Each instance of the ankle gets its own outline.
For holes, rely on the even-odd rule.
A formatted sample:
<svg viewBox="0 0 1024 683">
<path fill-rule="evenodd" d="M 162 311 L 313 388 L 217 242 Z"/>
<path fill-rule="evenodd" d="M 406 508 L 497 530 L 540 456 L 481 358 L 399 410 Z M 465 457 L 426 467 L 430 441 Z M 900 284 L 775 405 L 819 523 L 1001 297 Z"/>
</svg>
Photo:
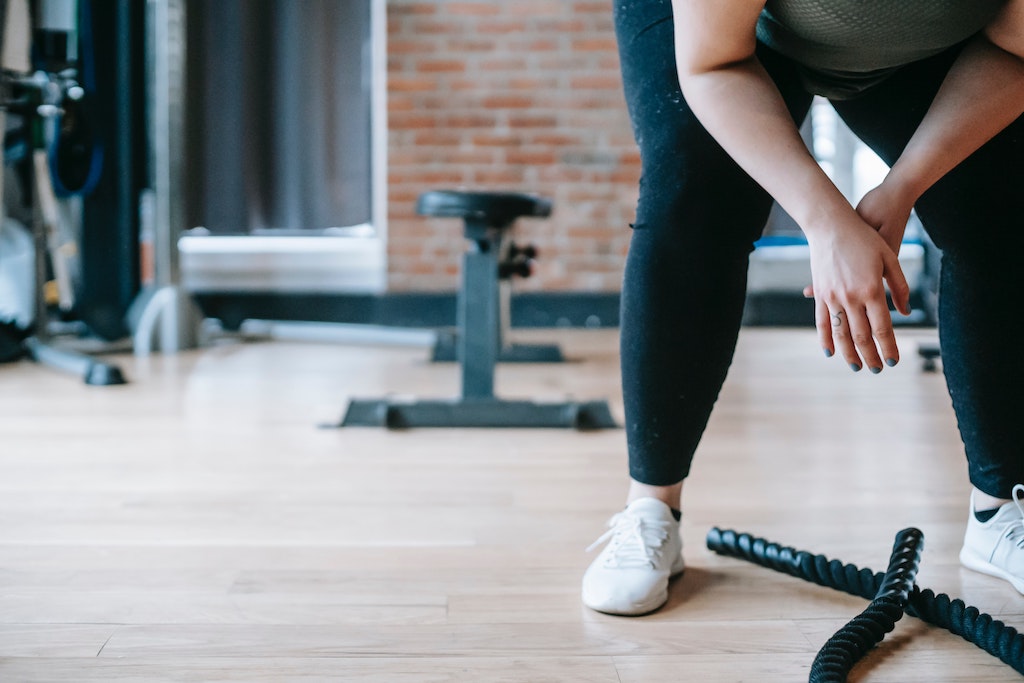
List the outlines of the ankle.
<svg viewBox="0 0 1024 683">
<path fill-rule="evenodd" d="M 972 496 L 974 511 L 992 510 L 998 508 L 1007 503 L 1011 502 L 1009 499 L 999 498 L 989 495 L 974 487 Z"/>
<path fill-rule="evenodd" d="M 627 505 L 643 498 L 653 498 L 666 504 L 671 510 L 678 511 L 681 507 L 681 495 L 683 482 L 667 486 L 657 486 L 644 484 L 635 480 L 631 480 L 629 490 L 627 496 Z"/>
</svg>

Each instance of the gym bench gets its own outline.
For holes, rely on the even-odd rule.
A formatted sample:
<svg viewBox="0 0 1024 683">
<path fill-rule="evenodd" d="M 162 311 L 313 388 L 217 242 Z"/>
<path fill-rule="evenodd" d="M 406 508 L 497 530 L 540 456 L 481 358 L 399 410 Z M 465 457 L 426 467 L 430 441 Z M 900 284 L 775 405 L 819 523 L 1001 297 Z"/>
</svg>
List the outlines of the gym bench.
<svg viewBox="0 0 1024 683">
<path fill-rule="evenodd" d="M 453 400 L 433 399 L 399 402 L 383 399 L 356 399 L 350 404 L 340 426 L 380 426 L 394 429 L 424 427 L 519 427 L 597 429 L 617 427 L 606 401 L 542 403 L 498 398 L 494 392 L 494 373 L 496 362 L 502 360 L 501 281 L 516 270 L 530 267 L 526 262 L 536 254 L 532 249 L 510 250 L 504 242 L 515 221 L 524 217 L 548 217 L 552 207 L 550 200 L 526 194 L 438 190 L 425 193 L 418 198 L 417 213 L 427 216 L 461 218 L 470 248 L 463 254 L 461 287 L 458 295 L 455 355 L 461 369 L 461 396 Z M 519 360 L 529 360 L 530 350 Z"/>
</svg>

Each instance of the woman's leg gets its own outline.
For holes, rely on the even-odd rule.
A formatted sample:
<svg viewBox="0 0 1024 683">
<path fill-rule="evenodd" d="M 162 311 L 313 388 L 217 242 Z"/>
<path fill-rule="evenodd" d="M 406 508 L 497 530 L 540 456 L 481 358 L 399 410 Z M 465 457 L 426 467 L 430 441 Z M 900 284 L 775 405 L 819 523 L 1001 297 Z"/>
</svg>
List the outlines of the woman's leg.
<svg viewBox="0 0 1024 683">
<path fill-rule="evenodd" d="M 943 254 L 940 279 L 939 326 L 944 370 L 968 460 L 970 481 L 978 490 L 996 499 L 1008 499 L 1015 484 L 1024 482 L 1024 390 L 1024 355 L 1019 348 L 1024 334 L 1024 316 L 1017 315 L 1024 279 L 1021 257 L 1024 247 L 1024 121 L 1020 119 L 954 169 L 920 198 L 916 210 L 925 228 Z M 955 56 L 957 51 L 908 67 L 864 97 L 833 104 L 852 130 L 890 164 L 899 156 L 925 112 Z"/>
<path fill-rule="evenodd" d="M 682 97 L 676 75 L 670 0 L 620 0 L 614 7 L 625 93 L 642 159 L 640 195 L 622 289 L 621 356 L 631 487 L 627 509 L 613 517 L 606 546 L 583 576 L 583 602 L 593 609 L 616 614 L 640 614 L 657 608 L 667 600 L 668 580 L 683 570 L 677 515 L 681 485 L 731 361 L 745 300 L 747 259 L 772 207 L 770 198 L 738 167 L 699 124 Z M 796 87 L 797 79 L 781 61 L 768 54 L 766 66 L 780 78 L 795 119 L 804 118 L 812 98 Z"/>
<path fill-rule="evenodd" d="M 696 120 L 683 98 L 676 79 L 670 1 L 636 0 L 616 3 L 616 20 L 626 98 L 642 158 L 640 194 L 622 290 L 621 333 L 622 374 L 631 478 L 645 490 L 676 488 L 689 472 L 689 466 L 731 362 L 745 300 L 748 258 L 771 209 L 771 198 L 742 171 Z M 781 89 L 795 120 L 803 120 L 811 101 L 788 62 L 765 50 L 759 54 Z"/>
</svg>

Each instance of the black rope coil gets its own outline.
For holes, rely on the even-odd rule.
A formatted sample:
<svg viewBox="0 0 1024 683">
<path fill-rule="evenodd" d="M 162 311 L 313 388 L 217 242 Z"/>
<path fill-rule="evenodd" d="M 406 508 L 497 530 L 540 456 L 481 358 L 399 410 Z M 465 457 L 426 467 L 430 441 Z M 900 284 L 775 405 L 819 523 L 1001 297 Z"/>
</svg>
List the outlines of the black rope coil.
<svg viewBox="0 0 1024 683">
<path fill-rule="evenodd" d="M 887 570 L 873 600 L 863 612 L 845 625 L 828 640 L 818 653 L 812 665 L 809 679 L 810 683 L 844 683 L 853 667 L 861 659 L 891 631 L 903 616 L 920 561 L 923 534 L 919 530 L 911 528 L 897 533 Z"/>
<path fill-rule="evenodd" d="M 908 528 L 901 531 L 896 535 L 890 557 L 889 565 L 874 599 L 894 598 L 902 608 L 906 606 L 910 592 L 914 585 L 921 558 L 921 554 L 923 547 L 923 533 L 915 528 Z"/>
<path fill-rule="evenodd" d="M 781 545 L 744 533 L 713 527 L 706 538 L 707 547 L 718 554 L 737 558 L 826 587 L 831 588 L 873 601 L 885 581 L 885 574 Z M 1024 675 L 1024 634 L 958 599 L 912 585 L 907 598 L 906 613 L 945 629 L 995 656 L 1018 672 Z"/>
<path fill-rule="evenodd" d="M 896 623 L 904 615 L 904 608 L 893 597 L 885 597 L 871 602 L 866 609 L 829 638 L 819 651 L 812 664 L 809 679 L 809 683 L 845 683 L 850 672 L 857 663 L 894 628 Z"/>
</svg>

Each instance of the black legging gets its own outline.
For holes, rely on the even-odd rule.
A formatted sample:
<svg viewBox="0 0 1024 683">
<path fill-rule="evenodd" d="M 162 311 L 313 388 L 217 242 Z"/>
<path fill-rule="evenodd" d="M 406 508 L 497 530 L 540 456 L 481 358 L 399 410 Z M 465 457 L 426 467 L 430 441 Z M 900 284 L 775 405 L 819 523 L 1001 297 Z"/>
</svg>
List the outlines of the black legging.
<svg viewBox="0 0 1024 683">
<path fill-rule="evenodd" d="M 766 223 L 772 200 L 721 148 L 694 117 L 680 92 L 675 65 L 670 0 L 617 0 L 615 16 L 625 94 L 642 159 L 640 194 L 622 290 L 621 343 L 623 386 L 631 478 L 650 485 L 670 485 L 684 479 L 732 360 L 745 301 L 748 258 Z M 1024 285 L 1024 117 L 952 171 L 921 197 L 915 208 L 930 237 L 943 252 L 939 302 L 939 328 L 945 374 L 967 454 L 970 481 L 987 494 L 1007 498 L 1014 483 L 1024 483 L 1024 352 L 1024 318 L 1019 307 Z M 836 110 L 853 132 L 890 165 L 896 160 L 921 120 L 960 47 L 904 68 L 856 99 L 832 102 Z M 804 120 L 813 96 L 803 88 L 796 63 L 759 44 L 757 55 L 778 87 L 795 123 Z"/>
</svg>

